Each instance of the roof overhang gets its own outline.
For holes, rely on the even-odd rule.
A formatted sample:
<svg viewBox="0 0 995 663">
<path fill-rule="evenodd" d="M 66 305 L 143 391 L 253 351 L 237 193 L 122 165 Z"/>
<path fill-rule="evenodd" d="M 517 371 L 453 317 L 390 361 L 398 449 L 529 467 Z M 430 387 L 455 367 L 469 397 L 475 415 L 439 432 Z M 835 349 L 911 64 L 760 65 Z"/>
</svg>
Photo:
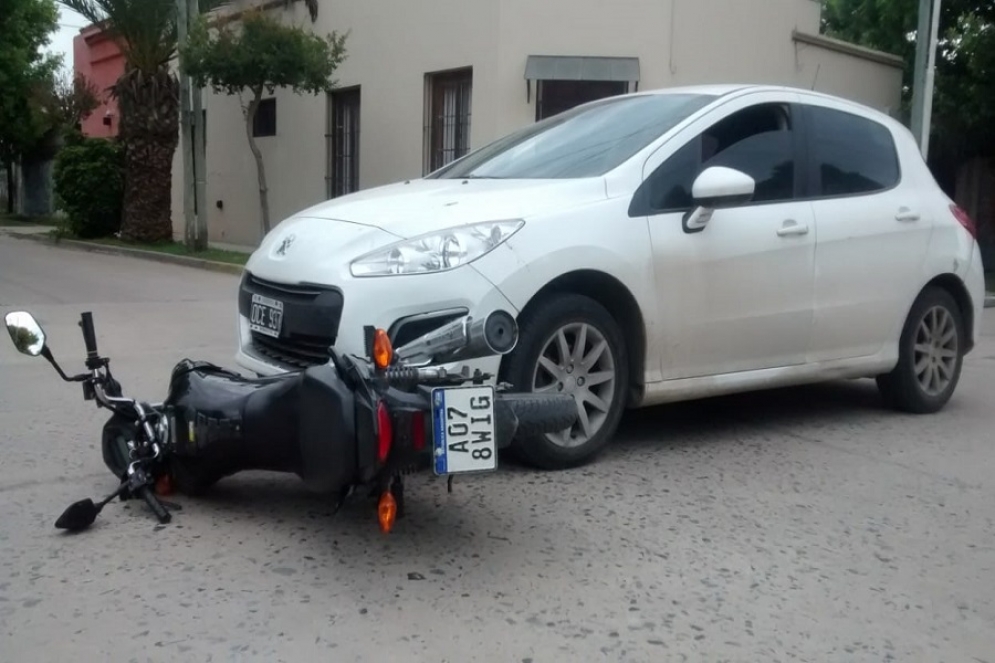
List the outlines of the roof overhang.
<svg viewBox="0 0 995 663">
<path fill-rule="evenodd" d="M 531 81 L 552 80 L 613 81 L 635 84 L 637 90 L 640 77 L 639 59 L 634 57 L 570 56 L 528 55 L 524 75 L 527 85 L 528 100 L 531 100 Z"/>
</svg>

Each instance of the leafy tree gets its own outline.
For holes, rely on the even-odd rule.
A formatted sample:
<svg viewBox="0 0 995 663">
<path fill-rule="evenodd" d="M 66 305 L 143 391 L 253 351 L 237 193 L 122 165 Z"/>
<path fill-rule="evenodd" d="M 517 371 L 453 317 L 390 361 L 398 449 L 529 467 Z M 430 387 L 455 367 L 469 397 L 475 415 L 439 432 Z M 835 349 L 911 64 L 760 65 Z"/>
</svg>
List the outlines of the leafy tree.
<svg viewBox="0 0 995 663">
<path fill-rule="evenodd" d="M 8 213 L 14 210 L 13 164 L 36 143 L 44 127 L 44 118 L 39 116 L 31 103 L 37 89 L 49 79 L 60 63 L 60 58 L 40 54 L 40 49 L 49 42 L 50 34 L 57 28 L 58 12 L 54 0 L 3 0 L 0 16 L 0 162 L 6 167 L 8 179 Z"/>
<path fill-rule="evenodd" d="M 71 76 L 66 72 L 54 79 L 49 92 L 44 100 L 50 110 L 50 114 L 54 117 L 62 129 L 69 131 L 77 131 L 80 124 L 92 114 L 100 104 L 99 90 L 94 83 L 81 74 L 77 73 Z"/>
<path fill-rule="evenodd" d="M 932 140 L 936 147 L 930 151 L 933 163 L 951 166 L 972 156 L 995 156 L 995 3 L 990 0 L 943 0 L 939 28 L 940 43 L 936 56 L 936 72 L 932 124 Z M 918 0 L 824 0 L 824 31 L 839 38 L 900 55 L 906 62 L 904 81 L 904 110 L 907 115 L 911 101 L 918 21 Z M 941 166 L 937 170 L 949 170 Z"/>
<path fill-rule="evenodd" d="M 252 126 L 264 91 L 271 95 L 276 88 L 288 88 L 296 94 L 318 94 L 334 87 L 331 77 L 345 56 L 345 34 L 332 33 L 324 37 L 308 32 L 299 27 L 286 25 L 258 10 L 243 13 L 240 30 L 233 29 L 230 24 L 219 26 L 213 36 L 204 20 L 195 24 L 180 52 L 180 65 L 196 85 L 203 87 L 210 85 L 216 92 L 238 96 L 241 100 L 249 147 L 256 161 L 263 234 L 270 231 L 268 191 L 262 155 L 253 136 Z"/>
</svg>

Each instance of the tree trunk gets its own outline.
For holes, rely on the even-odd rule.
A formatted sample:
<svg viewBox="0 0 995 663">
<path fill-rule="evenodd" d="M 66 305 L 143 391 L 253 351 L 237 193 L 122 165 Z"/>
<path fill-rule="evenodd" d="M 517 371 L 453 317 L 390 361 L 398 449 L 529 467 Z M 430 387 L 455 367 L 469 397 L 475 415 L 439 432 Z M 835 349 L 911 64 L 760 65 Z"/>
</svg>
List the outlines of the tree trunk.
<svg viewBox="0 0 995 663">
<path fill-rule="evenodd" d="M 250 100 L 246 114 L 246 133 L 250 147 L 256 163 L 260 202 L 261 219 L 263 232 L 263 237 L 270 232 L 270 226 L 268 199 L 268 190 L 266 182 L 265 170 L 262 155 L 254 139 L 253 132 L 254 119 L 261 99 L 262 89 L 253 90 L 253 98 Z"/>
<path fill-rule="evenodd" d="M 147 242 L 170 241 L 173 237 L 171 206 L 172 200 L 172 162 L 179 140 L 179 101 L 178 82 L 167 66 L 163 66 L 152 74 L 133 69 L 128 70 L 115 85 L 121 116 L 119 137 L 125 148 L 125 188 L 123 200 L 122 238 L 131 241 Z"/>
</svg>

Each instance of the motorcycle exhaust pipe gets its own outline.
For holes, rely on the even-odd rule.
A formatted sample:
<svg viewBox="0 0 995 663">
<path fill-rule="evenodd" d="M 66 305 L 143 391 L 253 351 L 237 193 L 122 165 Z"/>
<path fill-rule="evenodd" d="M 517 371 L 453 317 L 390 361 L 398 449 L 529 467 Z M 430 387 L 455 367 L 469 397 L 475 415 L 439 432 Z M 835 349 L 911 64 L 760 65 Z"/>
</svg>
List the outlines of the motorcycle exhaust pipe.
<svg viewBox="0 0 995 663">
<path fill-rule="evenodd" d="M 404 363 L 415 364 L 437 363 L 441 364 L 475 359 L 488 356 L 508 354 L 516 347 L 518 339 L 518 328 L 515 319 L 507 311 L 497 310 L 479 319 L 475 319 L 471 316 L 464 316 L 424 335 L 395 350 L 395 356 Z"/>
</svg>

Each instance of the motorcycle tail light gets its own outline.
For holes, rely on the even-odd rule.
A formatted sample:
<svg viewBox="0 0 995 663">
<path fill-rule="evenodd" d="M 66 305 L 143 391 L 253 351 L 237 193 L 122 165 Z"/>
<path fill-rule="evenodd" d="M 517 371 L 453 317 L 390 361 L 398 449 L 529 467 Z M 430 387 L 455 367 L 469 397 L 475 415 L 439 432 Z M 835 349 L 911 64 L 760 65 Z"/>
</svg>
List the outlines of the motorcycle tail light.
<svg viewBox="0 0 995 663">
<path fill-rule="evenodd" d="M 412 443 L 414 451 L 422 451 L 425 447 L 426 442 L 425 423 L 424 413 L 421 411 L 414 411 L 411 417 L 411 425 Z"/>
<path fill-rule="evenodd" d="M 389 412 L 385 404 L 380 400 L 377 405 L 377 437 L 378 441 L 377 458 L 380 463 L 384 463 L 389 455 L 392 441 L 392 426 Z"/>
</svg>

